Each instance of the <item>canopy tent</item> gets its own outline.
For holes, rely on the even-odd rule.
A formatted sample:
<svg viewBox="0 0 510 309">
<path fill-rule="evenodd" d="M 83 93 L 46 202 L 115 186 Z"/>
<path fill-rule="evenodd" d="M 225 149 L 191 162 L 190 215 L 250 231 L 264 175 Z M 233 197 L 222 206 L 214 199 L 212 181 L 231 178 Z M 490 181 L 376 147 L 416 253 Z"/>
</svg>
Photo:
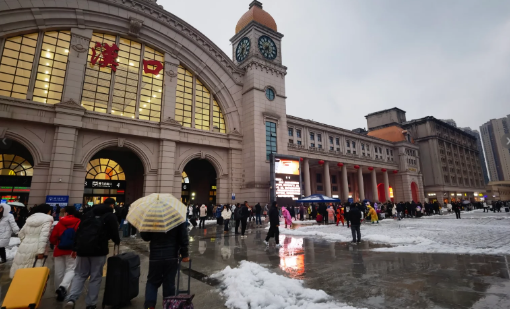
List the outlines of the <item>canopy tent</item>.
<svg viewBox="0 0 510 309">
<path fill-rule="evenodd" d="M 329 197 L 324 195 L 318 194 L 314 194 L 307 197 L 297 200 L 297 202 L 306 203 L 340 203 L 341 201 L 340 199 L 334 198 Z"/>
</svg>

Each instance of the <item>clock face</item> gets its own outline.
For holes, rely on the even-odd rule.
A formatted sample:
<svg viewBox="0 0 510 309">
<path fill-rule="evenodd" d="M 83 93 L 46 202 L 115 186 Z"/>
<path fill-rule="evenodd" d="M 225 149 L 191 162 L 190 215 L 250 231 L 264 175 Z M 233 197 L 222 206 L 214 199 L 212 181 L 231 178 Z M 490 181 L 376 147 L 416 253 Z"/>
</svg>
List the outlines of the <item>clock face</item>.
<svg viewBox="0 0 510 309">
<path fill-rule="evenodd" d="M 245 37 L 239 43 L 236 50 L 236 60 L 239 62 L 241 62 L 245 60 L 249 53 L 251 44 L 249 38 Z"/>
<path fill-rule="evenodd" d="M 259 49 L 261 53 L 266 59 L 273 60 L 277 57 L 277 49 L 276 45 L 272 39 L 267 36 L 261 36 L 259 39 L 258 43 Z"/>
</svg>

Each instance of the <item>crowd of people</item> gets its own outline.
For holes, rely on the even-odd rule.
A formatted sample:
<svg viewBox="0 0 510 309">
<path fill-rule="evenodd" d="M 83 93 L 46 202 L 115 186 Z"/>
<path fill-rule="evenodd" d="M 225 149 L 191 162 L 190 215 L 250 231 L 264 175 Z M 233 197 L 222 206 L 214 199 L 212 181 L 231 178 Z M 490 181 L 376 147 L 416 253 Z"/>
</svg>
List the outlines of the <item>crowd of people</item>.
<svg viewBox="0 0 510 309">
<path fill-rule="evenodd" d="M 5 250 L 12 235 L 17 234 L 21 241 L 14 257 L 10 271 L 10 278 L 14 277 L 18 269 L 35 267 L 44 265 L 53 248 L 54 291 L 57 301 L 65 301 L 64 309 L 73 309 L 78 299 L 84 291 L 85 282 L 89 280 L 85 301 L 87 309 L 96 309 L 103 276 L 103 271 L 109 252 L 109 243 L 110 239 L 117 247 L 120 243 L 119 226 L 124 222 L 128 209 L 118 206 L 113 198 L 107 198 L 103 203 L 85 208 L 80 212 L 73 206 L 65 206 L 58 210 L 58 223 L 55 219 L 55 208 L 47 204 L 42 204 L 32 207 L 22 227 L 18 226 L 10 206 L 6 204 L 0 204 L 0 256 L 2 264 L 6 262 Z M 183 261 L 189 261 L 188 252 L 188 232 L 184 223 L 166 233 L 140 233 L 143 240 L 150 242 L 149 268 L 145 296 L 145 308 L 155 308 L 158 288 L 163 285 L 163 295 L 167 297 L 175 295 L 175 277 L 177 269 L 177 262 L 169 262 L 169 258 L 181 257 Z"/>
</svg>

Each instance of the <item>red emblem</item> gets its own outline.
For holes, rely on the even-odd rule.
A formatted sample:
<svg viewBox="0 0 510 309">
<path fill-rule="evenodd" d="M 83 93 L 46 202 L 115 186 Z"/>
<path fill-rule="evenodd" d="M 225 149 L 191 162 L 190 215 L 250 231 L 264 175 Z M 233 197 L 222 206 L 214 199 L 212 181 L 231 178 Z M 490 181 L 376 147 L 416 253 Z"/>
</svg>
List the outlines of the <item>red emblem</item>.
<svg viewBox="0 0 510 309">
<path fill-rule="evenodd" d="M 143 60 L 144 70 L 145 73 L 147 74 L 151 74 L 158 75 L 163 68 L 163 64 L 161 62 L 154 60 Z M 149 66 L 152 66 L 153 68 L 154 69 L 150 69 Z"/>
<path fill-rule="evenodd" d="M 116 61 L 118 57 L 118 53 L 119 49 L 117 45 L 113 43 L 111 47 L 106 43 L 102 44 L 96 41 L 94 49 L 92 47 L 92 54 L 91 61 L 92 65 L 96 65 L 97 62 L 100 67 L 105 67 L 109 66 L 115 72 L 118 65 Z M 99 50 L 99 54 L 95 53 Z M 99 58 L 102 54 L 102 59 Z"/>
</svg>

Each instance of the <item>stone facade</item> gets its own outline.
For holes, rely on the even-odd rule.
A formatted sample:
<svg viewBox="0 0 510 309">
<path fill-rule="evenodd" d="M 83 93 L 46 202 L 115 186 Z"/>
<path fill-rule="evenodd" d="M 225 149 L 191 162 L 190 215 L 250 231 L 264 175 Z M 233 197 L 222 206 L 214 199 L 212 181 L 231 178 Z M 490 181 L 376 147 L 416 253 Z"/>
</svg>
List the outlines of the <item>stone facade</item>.
<svg viewBox="0 0 510 309">
<path fill-rule="evenodd" d="M 33 172 L 29 204 L 43 203 L 47 195 L 69 196 L 69 204 L 82 203 L 88 163 L 101 151 L 113 148 L 135 154 L 143 166 L 139 188 L 133 188 L 136 194 L 126 192 L 128 204 L 142 195 L 158 192 L 181 196 L 182 174 L 188 163 L 195 159 L 208 160 L 216 171 L 216 203 L 231 202 L 231 193 L 235 193 L 238 201 L 246 200 L 252 203 L 269 201 L 269 163 L 266 158 L 266 121 L 277 124 L 277 153 L 304 157 L 305 193 L 326 193 L 344 198 L 379 200 L 377 185 L 382 185 L 386 198 L 393 189 L 396 201 L 412 199 L 411 184 L 417 184 L 416 199 L 423 200 L 424 194 L 422 177 L 418 162 L 418 146 L 406 141 L 390 142 L 319 123 L 286 115 L 285 68 L 282 61 L 282 34 L 253 20 L 232 38 L 234 56 L 232 60 L 211 41 L 190 25 L 165 10 L 154 1 L 136 0 L 121 1 L 107 0 L 54 0 L 50 1 L 0 0 L 0 56 L 7 39 L 27 33 L 40 33 L 35 51 L 41 51 L 42 37 L 47 31 L 64 30 L 71 34 L 61 100 L 55 104 L 36 102 L 33 98 L 38 59 L 35 55 L 26 98 L 15 98 L 0 94 L 0 136 L 23 145 L 33 157 Z M 89 45 L 95 32 L 109 34 L 134 41 L 164 53 L 164 77 L 160 121 L 138 120 L 138 109 L 131 119 L 114 113 L 110 103 L 105 112 L 87 110 L 81 105 L 88 60 Z M 180 65 L 195 75 L 218 103 L 226 123 L 226 133 L 184 127 L 176 118 L 177 73 Z M 261 34 L 270 37 L 277 45 L 278 55 L 274 60 L 265 59 L 258 50 L 257 41 Z M 252 47 L 247 58 L 240 63 L 235 60 L 235 49 L 239 41 L 246 37 L 251 40 Z M 325 182 L 322 189 L 311 174 L 320 172 L 336 176 L 335 183 Z M 323 148 L 312 147 L 309 132 L 321 133 L 324 140 Z M 302 133 L 301 145 L 289 141 L 289 128 L 300 129 Z M 409 151 L 416 153 L 415 168 L 407 168 Z M 327 145 L 330 136 L 339 140 L 339 145 Z M 274 93 L 274 100 L 269 100 L 265 94 L 269 87 Z M 327 170 L 317 163 L 325 159 Z"/>
<path fill-rule="evenodd" d="M 510 181 L 510 114 L 509 116 L 498 119 L 492 119 L 481 126 L 480 129 L 484 146 L 488 169 L 491 182 L 498 181 Z"/>
</svg>

